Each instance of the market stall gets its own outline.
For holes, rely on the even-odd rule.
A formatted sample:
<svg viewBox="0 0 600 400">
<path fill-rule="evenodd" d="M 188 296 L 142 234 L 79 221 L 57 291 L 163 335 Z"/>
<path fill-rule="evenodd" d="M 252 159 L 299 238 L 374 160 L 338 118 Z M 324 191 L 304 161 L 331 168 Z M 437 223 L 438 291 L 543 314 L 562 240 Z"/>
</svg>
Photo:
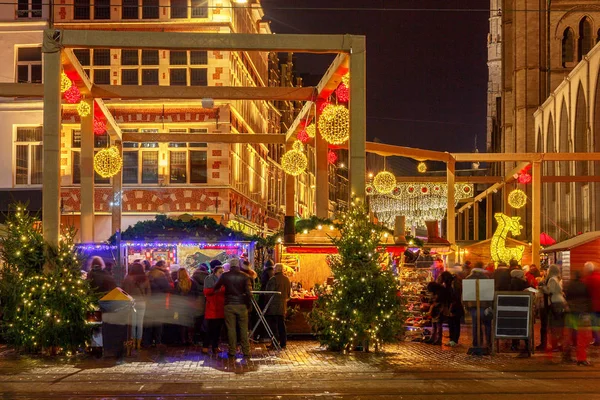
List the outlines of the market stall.
<svg viewBox="0 0 600 400">
<path fill-rule="evenodd" d="M 567 280 L 571 278 L 571 273 L 575 271 L 583 271 L 584 264 L 589 261 L 596 261 L 600 259 L 600 231 L 594 231 L 592 232 L 587 232 L 545 248 L 540 252 L 546 255 L 548 264 L 561 264 L 561 270 L 563 279 Z"/>
</svg>

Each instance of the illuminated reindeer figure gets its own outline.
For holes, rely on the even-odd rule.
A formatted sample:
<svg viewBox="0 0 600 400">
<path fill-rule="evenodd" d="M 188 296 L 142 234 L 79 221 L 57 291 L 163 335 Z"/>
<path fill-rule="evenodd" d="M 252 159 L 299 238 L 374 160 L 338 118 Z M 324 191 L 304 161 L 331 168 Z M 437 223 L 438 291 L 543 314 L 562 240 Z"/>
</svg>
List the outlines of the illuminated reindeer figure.
<svg viewBox="0 0 600 400">
<path fill-rule="evenodd" d="M 520 235 L 522 227 L 520 224 L 521 217 L 510 217 L 501 213 L 496 213 L 495 216 L 498 226 L 491 241 L 491 257 L 497 266 L 501 261 L 507 264 L 513 259 L 519 261 L 521 260 L 524 252 L 524 246 L 506 247 L 506 239 L 509 232 L 514 236 Z"/>
</svg>

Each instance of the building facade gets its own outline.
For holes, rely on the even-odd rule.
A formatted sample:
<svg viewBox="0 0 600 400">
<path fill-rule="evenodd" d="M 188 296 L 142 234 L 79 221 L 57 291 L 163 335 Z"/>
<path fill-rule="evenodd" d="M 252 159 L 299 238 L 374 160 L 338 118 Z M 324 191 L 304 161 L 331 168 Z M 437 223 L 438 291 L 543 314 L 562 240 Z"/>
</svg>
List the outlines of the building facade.
<svg viewBox="0 0 600 400">
<path fill-rule="evenodd" d="M 488 64 L 489 68 L 488 101 L 488 123 L 487 140 L 488 152 L 583 152 L 594 151 L 594 144 L 599 138 L 592 136 L 591 125 L 594 117 L 565 106 L 556 111 L 564 115 L 563 122 L 568 129 L 554 129 L 555 135 L 538 140 L 539 135 L 535 129 L 534 113 L 540 106 L 584 58 L 600 39 L 600 4 L 590 0 L 555 0 L 549 1 L 527 0 L 491 0 L 490 32 L 488 40 Z M 594 183 L 544 183 L 543 201 L 545 210 L 542 222 L 543 231 L 554 232 L 558 240 L 585 231 L 600 229 L 600 225 L 591 217 L 600 206 L 600 196 L 595 196 Z M 556 166 L 546 163 L 544 175 L 591 175 L 598 172 L 572 162 L 563 162 Z M 497 174 L 505 174 L 515 166 L 510 163 L 493 167 Z M 530 215 L 525 210 L 522 214 L 524 226 L 529 226 Z M 589 102 L 589 94 L 577 90 L 572 96 L 584 96 Z M 561 197 L 561 201 L 551 200 Z M 591 206 L 583 207 L 584 202 Z"/>
<path fill-rule="evenodd" d="M 284 150 L 282 145 L 203 143 L 201 134 L 212 133 L 250 134 L 255 133 L 285 134 L 285 125 L 300 106 L 266 101 L 215 101 L 209 106 L 201 101 L 163 101 L 105 100 L 106 106 L 123 132 L 144 134 L 144 142 L 123 142 L 122 192 L 119 199 L 113 198 L 111 180 L 95 175 L 95 241 L 106 240 L 111 234 L 111 208 L 115 201 L 122 202 L 122 229 L 160 213 L 175 217 L 184 214 L 208 216 L 251 233 L 280 229 L 284 214 L 285 180 L 279 161 Z M 51 26 L 57 29 L 93 29 L 272 34 L 259 2 L 255 0 L 242 5 L 230 0 L 65 0 L 50 9 L 37 0 L 15 0 L 0 6 L 0 51 L 7 60 L 0 68 L 0 82 L 19 82 L 42 83 L 42 30 Z M 92 83 L 106 85 L 236 86 L 270 86 L 302 84 L 293 78 L 291 59 L 282 64 L 275 55 L 264 52 L 139 50 L 131 49 L 75 49 L 74 53 Z M 0 194 L 5 204 L 14 199 L 28 200 L 33 209 L 41 200 L 43 113 L 41 100 L 1 98 L 0 103 L 0 168 L 7 172 L 0 175 Z M 63 105 L 61 171 L 63 223 L 78 226 L 80 207 L 80 159 L 81 137 L 80 117 L 72 105 Z M 296 210 L 300 215 L 314 210 L 314 166 L 297 179 Z M 198 142 L 153 143 L 152 134 L 198 133 Z M 108 134 L 95 135 L 95 150 L 109 146 Z"/>
</svg>

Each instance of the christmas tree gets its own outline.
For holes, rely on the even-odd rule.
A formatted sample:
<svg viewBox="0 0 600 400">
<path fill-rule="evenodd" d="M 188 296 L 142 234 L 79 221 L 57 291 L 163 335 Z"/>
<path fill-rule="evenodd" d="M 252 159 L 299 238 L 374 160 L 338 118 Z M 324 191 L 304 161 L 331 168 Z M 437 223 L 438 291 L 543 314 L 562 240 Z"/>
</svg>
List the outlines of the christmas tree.
<svg viewBox="0 0 600 400">
<path fill-rule="evenodd" d="M 74 248 L 73 240 L 76 232 L 73 228 L 63 230 L 58 248 L 48 245 L 43 240 L 40 221 L 29 213 L 24 205 L 12 206 L 6 222 L 7 230 L 6 235 L 0 241 L 0 258 L 3 264 L 2 277 L 0 284 L 0 299 L 3 305 L 2 332 L 4 339 L 12 346 L 26 352 L 39 352 L 44 350 L 54 353 L 59 351 L 73 352 L 83 347 L 90 334 L 90 330 L 86 323 L 86 312 L 91 309 L 95 300 L 87 283 L 81 276 L 82 261 Z"/>
<path fill-rule="evenodd" d="M 398 283 L 391 270 L 380 264 L 383 259 L 383 251 L 380 245 L 380 239 L 383 232 L 382 227 L 372 223 L 364 206 L 353 204 L 347 213 L 341 215 L 339 228 L 340 234 L 339 238 L 331 238 L 339 254 L 330 256 L 328 260 L 334 277 L 333 285 L 323 290 L 309 318 L 314 331 L 322 344 L 335 351 L 347 351 L 360 346 L 367 352 L 371 344 L 378 350 L 382 343 L 393 341 L 403 328 L 404 314 L 401 300 L 398 296 Z"/>
</svg>

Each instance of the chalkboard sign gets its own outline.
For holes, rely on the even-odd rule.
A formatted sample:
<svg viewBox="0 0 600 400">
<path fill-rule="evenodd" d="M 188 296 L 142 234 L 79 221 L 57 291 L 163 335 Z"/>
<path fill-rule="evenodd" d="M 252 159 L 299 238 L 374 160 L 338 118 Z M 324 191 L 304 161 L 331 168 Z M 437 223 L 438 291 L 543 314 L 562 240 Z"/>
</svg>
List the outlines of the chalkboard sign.
<svg viewBox="0 0 600 400">
<path fill-rule="evenodd" d="M 495 338 L 502 339 L 528 339 L 532 333 L 532 295 L 526 292 L 499 292 L 495 298 L 495 330 L 494 328 Z"/>
</svg>

